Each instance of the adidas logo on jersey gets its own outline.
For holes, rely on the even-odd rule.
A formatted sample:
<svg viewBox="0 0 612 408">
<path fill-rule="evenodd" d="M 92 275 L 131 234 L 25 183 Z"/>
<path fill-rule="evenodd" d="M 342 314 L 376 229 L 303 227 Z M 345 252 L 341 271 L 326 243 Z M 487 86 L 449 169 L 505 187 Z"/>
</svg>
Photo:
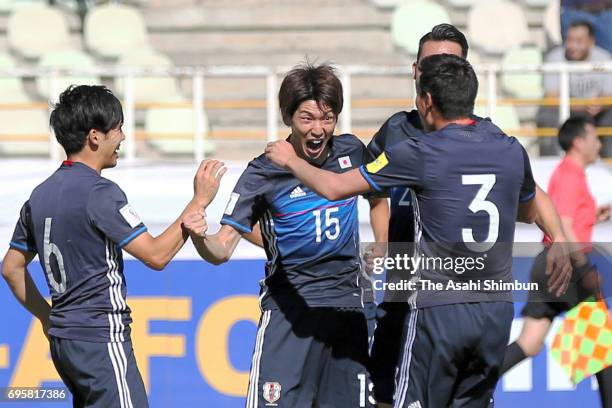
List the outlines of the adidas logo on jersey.
<svg viewBox="0 0 612 408">
<path fill-rule="evenodd" d="M 418 401 L 412 402 L 414 403 L 409 404 L 407 408 L 422 408 L 422 406 L 420 402 L 420 401 L 416 400 Z"/>
<path fill-rule="evenodd" d="M 290 198 L 296 198 L 305 196 L 306 194 L 299 185 L 290 193 Z"/>
</svg>

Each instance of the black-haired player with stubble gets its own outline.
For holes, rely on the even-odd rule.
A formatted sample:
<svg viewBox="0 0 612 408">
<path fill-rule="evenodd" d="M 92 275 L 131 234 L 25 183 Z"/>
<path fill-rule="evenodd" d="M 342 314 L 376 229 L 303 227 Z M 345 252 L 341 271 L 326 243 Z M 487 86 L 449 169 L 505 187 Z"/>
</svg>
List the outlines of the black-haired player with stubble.
<svg viewBox="0 0 612 408">
<path fill-rule="evenodd" d="M 101 175 L 103 170 L 117 166 L 119 146 L 125 138 L 122 130 L 123 114 L 119 100 L 105 86 L 71 86 L 62 93 L 51 114 L 50 122 L 58 141 L 65 151 L 67 158 L 53 174 L 33 190 L 27 202 L 23 206 L 7 253 L 2 264 L 2 274 L 17 300 L 40 321 L 49 340 L 52 360 L 61 378 L 72 394 L 74 407 L 148 407 L 145 388 L 137 366 L 130 336 L 131 312 L 126 300 L 127 293 L 122 254 L 123 249 L 155 270 L 163 269 L 188 239 L 188 234 L 182 228 L 180 215 L 159 237 L 151 236 L 119 186 Z M 224 172 L 221 162 L 203 161 L 194 178 L 194 195 L 182 214 L 205 208 L 215 195 Z M 52 306 L 48 304 L 35 285 L 27 267 L 37 254 L 50 291 Z"/>
<path fill-rule="evenodd" d="M 534 222 L 536 217 L 535 186 L 527 154 L 516 138 L 508 137 L 489 121 L 472 117 L 478 82 L 472 67 L 464 58 L 450 55 L 436 55 L 420 60 L 416 104 L 425 133 L 405 121 L 390 119 L 380 131 L 415 135 L 386 147 L 376 160 L 355 170 L 339 174 L 314 167 L 297 156 L 289 144 L 283 141 L 271 143 L 266 148 L 267 157 L 278 165 L 289 170 L 310 188 L 332 201 L 367 192 L 406 186 L 414 189 L 419 209 L 417 244 L 422 255 L 431 259 L 445 255 L 444 245 L 452 245 L 475 257 L 484 249 L 495 255 L 487 258 L 484 269 L 473 276 L 466 274 L 463 278 L 509 282 L 511 278 L 512 243 L 514 236 L 515 221 Z M 402 352 L 396 378 L 395 407 L 432 406 L 488 405 L 496 384 L 513 316 L 512 294 L 508 291 L 464 291 L 429 290 L 415 292 L 409 301 L 411 309 L 406 318 L 402 340 Z M 416 270 L 420 280 L 439 283 L 462 278 L 458 274 L 434 268 Z"/>
<path fill-rule="evenodd" d="M 408 293 L 386 292 L 383 302 L 378 305 L 376 330 L 371 350 L 370 370 L 379 407 L 391 406 L 393 399 L 395 369 L 400 353 L 400 341 L 405 316 L 409 308 L 406 301 Z M 393 256 L 393 251 L 410 251 L 415 240 L 416 198 L 412 189 L 405 187 L 392 187 L 387 192 L 390 198 L 389 247 L 389 256 Z M 464 34 L 451 24 L 439 24 L 434 27 L 420 39 L 417 58 L 413 66 L 413 80 L 420 76 L 419 63 L 422 59 L 432 55 L 447 54 L 467 58 L 469 46 Z M 559 217 L 548 195 L 536 185 L 536 223 L 547 235 L 555 238 L 555 242 L 561 243 L 565 240 Z M 566 288 L 569 265 L 565 246 L 556 244 L 548 254 L 549 274 L 549 287 L 557 294 L 561 294 Z M 384 151 L 385 147 L 412 136 L 406 133 L 378 131 L 368 146 L 368 150 L 376 157 Z M 404 122 L 418 129 L 424 128 L 417 110 L 398 112 L 387 120 L 397 123 Z M 387 272 L 387 281 L 396 281 L 401 279 L 404 274 Z M 378 248 L 378 253 L 384 253 L 384 249 Z"/>
</svg>

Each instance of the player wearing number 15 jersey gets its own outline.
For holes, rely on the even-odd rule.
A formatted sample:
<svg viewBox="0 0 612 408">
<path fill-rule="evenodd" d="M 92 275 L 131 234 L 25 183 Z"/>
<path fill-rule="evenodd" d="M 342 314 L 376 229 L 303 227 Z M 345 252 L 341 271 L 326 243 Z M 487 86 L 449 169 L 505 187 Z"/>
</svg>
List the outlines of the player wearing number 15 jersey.
<svg viewBox="0 0 612 408">
<path fill-rule="evenodd" d="M 376 160 L 353 171 L 337 174 L 315 168 L 296 156 L 285 142 L 275 142 L 266 147 L 267 157 L 280 166 L 288 169 L 309 187 L 330 200 L 337 200 L 374 190 L 403 186 L 413 187 L 417 200 L 417 258 L 426 261 L 414 270 L 422 282 L 434 283 L 433 290 L 417 291 L 410 301 L 412 307 L 404 325 L 402 354 L 396 376 L 395 407 L 487 406 L 497 381 L 513 315 L 511 294 L 502 290 L 449 291 L 448 283 L 489 280 L 508 282 L 511 277 L 512 244 L 516 219 L 533 223 L 535 216 L 535 186 L 526 152 L 515 139 L 507 136 L 489 121 L 471 118 L 478 85 L 475 73 L 469 63 L 460 57 L 449 55 L 433 55 L 419 62 L 422 73 L 417 83 L 416 103 L 426 134 L 414 128 L 403 114 L 394 116 L 382 127 L 381 132 L 399 132 L 414 136 L 386 147 Z M 470 258 L 472 267 L 465 268 Z"/>
<path fill-rule="evenodd" d="M 126 300 L 127 293 L 122 256 L 123 249 L 153 268 L 162 269 L 180 249 L 188 237 L 181 229 L 180 218 L 158 237 L 152 237 L 128 202 L 124 193 L 115 183 L 101 176 L 102 170 L 117 165 L 119 146 L 125 138 L 121 129 L 123 118 L 120 102 L 109 90 L 101 86 L 77 86 L 63 92 L 51 115 L 51 125 L 68 158 L 51 176 L 34 189 L 21 211 L 8 252 L 3 261 L 3 275 L 17 299 L 42 322 L 49 339 L 52 359 L 59 374 L 72 394 L 74 407 L 148 407 L 144 385 L 136 363 L 130 337 L 131 312 Z M 216 192 L 218 181 L 211 177 L 220 168 L 220 163 L 204 162 L 198 171 L 195 182 L 196 194 L 184 211 L 191 211 L 207 205 Z M 35 256 L 39 257 L 51 294 L 52 304 L 50 308 L 34 284 L 26 267 Z"/>
<path fill-rule="evenodd" d="M 332 201 L 315 194 L 288 171 L 277 166 L 262 155 L 249 163 L 234 189 L 222 219 L 220 232 L 211 236 L 203 236 L 197 228 L 198 215 L 184 221 L 200 254 L 209 262 L 220 263 L 229 259 L 241 235 L 250 234 L 259 221 L 267 260 L 260 293 L 262 312 L 253 356 L 246 404 L 247 408 L 273 406 L 290 408 L 333 407 L 365 407 L 371 404 L 366 366 L 368 356 L 367 331 L 360 285 L 359 239 L 356 197 Z M 284 78 L 279 94 L 279 102 L 284 121 L 292 129 L 288 140 L 295 152 L 317 167 L 336 172 L 350 171 L 371 160 L 366 148 L 355 136 L 347 134 L 332 136 L 342 105 L 342 90 L 340 82 L 331 67 L 306 65 L 294 69 Z"/>
</svg>

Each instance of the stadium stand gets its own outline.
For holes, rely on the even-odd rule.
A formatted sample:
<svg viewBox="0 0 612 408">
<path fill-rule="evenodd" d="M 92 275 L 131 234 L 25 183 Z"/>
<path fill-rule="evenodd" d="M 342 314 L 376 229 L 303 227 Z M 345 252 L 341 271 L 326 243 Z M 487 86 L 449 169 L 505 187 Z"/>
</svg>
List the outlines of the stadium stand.
<svg viewBox="0 0 612 408">
<path fill-rule="evenodd" d="M 144 77 L 140 76 L 133 79 L 134 95 L 134 99 L 136 103 L 143 102 L 153 102 L 162 100 L 179 98 L 180 94 L 177 88 L 175 79 L 171 77 L 162 77 L 158 76 Z M 149 48 L 144 48 L 122 55 L 117 64 L 121 67 L 167 68 L 175 66 L 169 58 Z M 118 79 L 116 89 L 120 95 L 125 95 L 125 85 L 123 79 Z"/>
<path fill-rule="evenodd" d="M 0 13 L 10 13 L 16 9 L 22 7 L 26 7 L 40 3 L 40 1 L 34 0 L 0 0 Z"/>
<path fill-rule="evenodd" d="M 210 0 L 129 1 L 130 6 L 115 3 L 95 6 L 88 13 L 82 42 L 97 66 L 106 67 L 136 65 L 151 66 L 237 66 L 245 75 L 205 74 L 205 103 L 213 141 L 235 143 L 239 140 L 266 143 L 266 77 L 249 73 L 249 68 L 277 67 L 279 76 L 290 66 L 303 60 L 330 61 L 339 65 L 361 65 L 373 71 L 351 76 L 352 131 L 367 141 L 385 118 L 397 110 L 412 108 L 413 86 L 409 73 L 420 35 L 440 21 L 450 21 L 467 34 L 471 45 L 470 58 L 476 67 L 491 63 L 508 64 L 533 61 L 553 43 L 548 37 L 558 35 L 560 29 L 547 29 L 546 17 L 558 27 L 559 20 L 558 1 L 553 0 L 546 9 L 543 2 L 535 0 L 492 1 L 474 0 L 422 0 L 409 2 L 397 0 L 359 0 L 315 1 L 316 8 L 298 1 L 244 0 L 229 3 Z M 136 132 L 143 132 L 145 124 L 145 110 L 161 100 L 190 101 L 193 79 L 188 75 L 170 79 L 144 73 L 145 77 L 134 77 Z M 496 100 L 503 105 L 516 104 L 522 135 L 534 131 L 535 104 L 539 102 L 540 86 L 535 79 L 537 74 L 501 75 L 497 77 Z M 416 7 L 418 11 L 411 14 L 418 22 L 398 24 L 414 37 L 409 48 L 403 47 L 393 39 L 393 19 L 405 7 Z M 79 49 L 75 39 L 78 34 L 76 1 L 58 0 L 55 7 L 68 22 L 72 50 Z M 471 18 L 487 8 L 493 8 L 495 29 L 482 36 L 472 33 Z M 3 44 L 3 36 L 18 4 L 32 3 L 26 0 L 2 1 L 0 8 L 0 51 Z M 26 76 L 22 81 L 31 99 L 41 101 L 49 93 L 40 89 L 44 80 L 36 81 Z M 105 74 L 99 78 L 123 96 L 123 85 L 121 77 Z M 479 106 L 486 106 L 489 83 L 484 73 L 480 73 Z M 108 23 L 115 27 L 92 40 L 92 36 Z M 142 149 L 146 144 L 138 143 L 138 155 L 147 156 L 152 150 Z M 19 59 L 19 66 L 32 67 L 29 57 Z M 510 21 L 516 21 L 509 35 L 502 26 Z M 437 13 L 422 29 L 418 25 Z M 493 42 L 492 47 L 479 44 L 482 40 Z M 506 40 L 516 47 L 501 46 Z M 286 133 L 279 120 L 280 135 Z M 393 73 L 384 72 L 390 66 Z"/>
<path fill-rule="evenodd" d="M 181 105 L 188 105 L 189 101 L 179 98 L 165 100 L 166 104 L 170 104 L 179 105 L 179 107 L 172 107 L 164 106 L 151 108 L 146 111 L 145 120 L 145 124 L 144 139 L 159 152 L 169 155 L 175 155 L 193 156 L 195 145 L 193 138 L 195 127 L 195 114 L 193 108 L 189 107 L 181 107 Z M 204 141 L 203 145 L 204 153 L 207 157 L 215 151 L 215 144 L 211 141 L 206 139 L 206 135 L 210 129 L 208 121 L 205 113 L 204 118 Z"/>
<path fill-rule="evenodd" d="M 16 77 L 4 77 L 0 79 L 0 100 L 5 103 L 19 103 L 28 102 L 29 98 L 23 88 L 20 78 Z M 16 67 L 16 63 L 13 57 L 5 53 L 0 53 L 0 68 L 5 69 L 11 69 Z"/>
<path fill-rule="evenodd" d="M 119 4 L 107 4 L 94 7 L 90 10 L 85 19 L 84 31 L 85 41 L 88 48 L 94 53 L 102 57 L 111 58 L 117 58 L 125 54 L 149 45 L 145 22 L 141 14 L 136 8 Z"/>
<path fill-rule="evenodd" d="M 548 38 L 552 44 L 556 45 L 561 44 L 562 40 L 561 36 L 560 13 L 560 5 L 559 0 L 550 0 L 544 14 L 544 27 Z"/>
<path fill-rule="evenodd" d="M 503 0 L 492 0 L 485 3 L 476 4 L 470 11 L 468 18 L 468 34 L 472 45 L 490 53 L 502 53 L 506 50 L 529 42 L 529 33 L 527 21 L 525 14 L 520 5 Z"/>
<path fill-rule="evenodd" d="M 394 43 L 407 51 L 411 54 L 416 54 L 418 47 L 420 37 L 433 26 L 440 23 L 450 23 L 451 21 L 446 9 L 438 4 L 425 0 L 419 0 L 402 4 L 394 10 L 391 22 L 391 34 Z"/>
<path fill-rule="evenodd" d="M 59 69 L 56 86 L 56 92 L 66 89 L 69 85 L 76 84 L 84 84 L 88 85 L 101 84 L 101 79 L 93 75 L 86 75 L 72 76 L 60 73 L 62 69 L 71 68 L 91 68 L 95 67 L 95 61 L 90 55 L 78 50 L 62 50 L 60 51 L 53 51 L 43 54 L 38 63 L 39 68 L 55 68 Z M 49 77 L 37 77 L 37 92 L 46 99 L 53 99 L 58 95 L 52 95 L 51 82 Z"/>
<path fill-rule="evenodd" d="M 34 59 L 40 57 L 43 53 L 51 51 L 64 49 L 70 47 L 70 38 L 68 25 L 62 13 L 58 9 L 42 4 L 34 4 L 28 7 L 19 7 L 14 10 L 10 16 L 7 29 L 7 39 L 11 49 L 27 58 Z M 34 31 L 37 35 L 31 35 Z"/>
<path fill-rule="evenodd" d="M 0 112 L 0 122 L 2 126 L 0 142 L 0 154 L 9 156 L 42 155 L 48 155 L 49 149 L 47 118 L 47 111 L 35 105 L 25 91 L 20 78 L 1 78 L 0 83 L 0 105 L 4 105 Z M 17 64 L 11 56 L 0 52 L 0 69 L 7 69 L 16 68 Z"/>
<path fill-rule="evenodd" d="M 501 78 L 502 87 L 505 92 L 512 96 L 520 98 L 541 98 L 543 95 L 542 82 L 542 77 L 539 73 L 522 74 L 504 73 Z M 502 67 L 522 64 L 535 66 L 542 63 L 542 54 L 540 50 L 534 47 L 526 47 L 524 48 L 513 48 L 506 51 L 502 59 Z"/>
</svg>

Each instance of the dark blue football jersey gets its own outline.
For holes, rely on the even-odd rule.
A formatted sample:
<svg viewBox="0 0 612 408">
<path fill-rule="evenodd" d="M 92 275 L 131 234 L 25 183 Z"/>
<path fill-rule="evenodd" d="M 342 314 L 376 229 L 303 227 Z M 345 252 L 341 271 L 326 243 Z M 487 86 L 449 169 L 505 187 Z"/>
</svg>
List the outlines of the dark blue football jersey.
<svg viewBox="0 0 612 408">
<path fill-rule="evenodd" d="M 448 281 L 510 282 L 511 278 L 512 247 L 518 204 L 535 198 L 535 185 L 528 157 L 524 149 L 515 138 L 507 136 L 487 119 L 476 118 L 471 125 L 450 124 L 439 131 L 426 133 L 414 127 L 403 114 L 396 114 L 384 124 L 379 133 L 413 135 L 386 147 L 376 160 L 359 169 L 373 189 L 377 191 L 394 187 L 411 186 L 417 198 L 415 203 L 417 254 L 429 263 L 416 270 L 421 280 L 444 283 L 444 290 L 418 291 L 412 305 L 422 307 L 468 301 L 499 300 L 512 300 L 509 290 L 488 290 L 482 285 L 482 290 L 446 290 Z M 460 257 L 473 259 L 470 270 L 455 267 Z M 452 262 L 441 267 L 439 261 L 450 258 Z M 472 263 L 476 261 L 481 262 L 475 267 Z"/>
<path fill-rule="evenodd" d="M 265 309 L 271 309 L 286 305 L 306 305 L 312 307 L 362 307 L 362 291 L 360 283 L 359 240 L 357 206 L 357 197 L 334 201 L 329 201 L 311 191 L 289 172 L 271 163 L 265 156 L 261 155 L 249 163 L 235 186 L 221 221 L 222 225 L 229 225 L 243 233 L 249 232 L 259 220 L 268 261 L 265 267 L 265 277 L 261 282 L 261 306 Z M 332 137 L 329 155 L 321 167 L 338 173 L 350 170 L 370 161 L 371 157 L 362 142 L 353 135 L 345 134 Z"/>
<path fill-rule="evenodd" d="M 414 193 L 410 188 L 404 187 L 393 187 L 388 190 L 390 205 L 390 214 L 388 234 L 388 242 L 414 242 L 415 234 L 415 223 L 414 208 L 411 204 L 415 198 Z M 393 132 L 379 131 L 370 142 L 367 147 L 373 157 L 377 157 L 384 152 L 386 147 L 394 144 L 408 137 L 415 137 L 401 132 Z M 402 111 L 395 114 L 390 120 L 397 120 L 396 117 L 402 117 L 416 128 L 420 130 L 421 126 L 419 115 L 415 109 L 409 112 Z"/>
<path fill-rule="evenodd" d="M 29 199 L 22 208 L 10 245 L 14 249 L 37 254 L 46 277 L 52 301 L 50 334 L 55 337 L 94 342 L 119 342 L 129 340 L 131 319 L 130 310 L 126 302 L 126 286 L 123 270 L 122 248 L 146 230 L 121 189 L 113 182 L 100 176 L 95 170 L 81 163 L 64 162 L 48 179 L 34 189 Z"/>
</svg>

